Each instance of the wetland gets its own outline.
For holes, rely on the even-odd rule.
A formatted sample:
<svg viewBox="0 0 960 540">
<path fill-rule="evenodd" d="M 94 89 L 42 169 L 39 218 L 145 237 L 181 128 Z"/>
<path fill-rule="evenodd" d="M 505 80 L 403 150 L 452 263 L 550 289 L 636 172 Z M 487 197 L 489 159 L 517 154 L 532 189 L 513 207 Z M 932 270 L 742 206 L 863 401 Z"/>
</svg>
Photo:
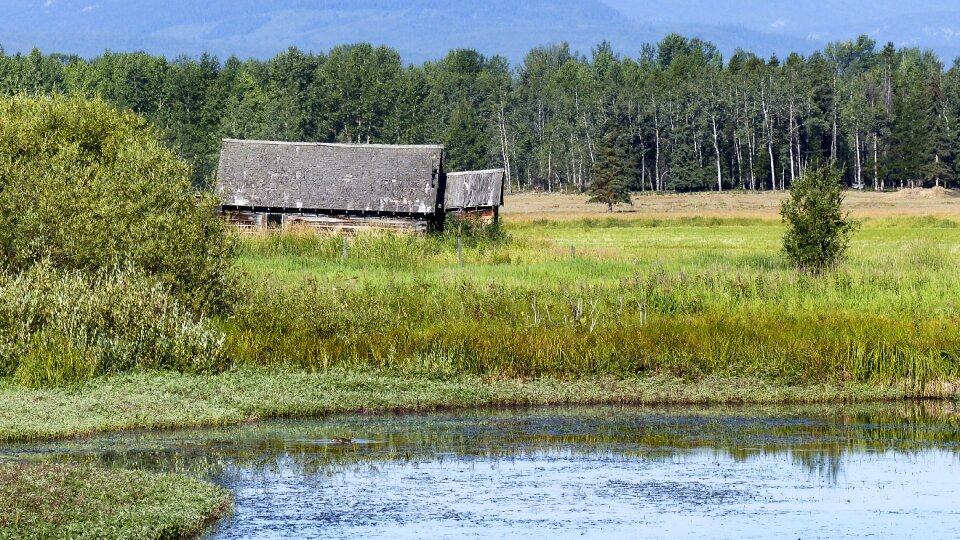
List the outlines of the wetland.
<svg viewBox="0 0 960 540">
<path fill-rule="evenodd" d="M 2 460 L 67 463 L 82 467 L 177 474 L 217 485 L 234 493 L 233 512 L 205 532 L 207 539 L 329 537 L 418 538 L 426 531 L 438 538 L 497 538 L 505 535 L 537 537 L 681 537 L 710 535 L 753 537 L 782 537 L 829 537 L 908 536 L 921 531 L 929 538 L 960 535 L 955 503 L 960 483 L 960 416 L 955 402 L 913 401 L 892 403 L 785 406 L 604 406 L 501 408 L 390 415 L 347 414 L 309 420 L 269 420 L 227 427 L 111 433 L 66 441 L 8 443 L 0 448 Z"/>
</svg>

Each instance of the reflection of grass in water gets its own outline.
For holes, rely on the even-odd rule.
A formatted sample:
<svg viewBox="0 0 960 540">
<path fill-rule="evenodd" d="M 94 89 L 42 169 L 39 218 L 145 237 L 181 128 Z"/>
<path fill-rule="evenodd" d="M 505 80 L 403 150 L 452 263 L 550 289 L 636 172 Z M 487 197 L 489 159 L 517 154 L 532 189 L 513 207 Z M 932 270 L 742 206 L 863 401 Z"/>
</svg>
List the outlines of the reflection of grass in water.
<svg viewBox="0 0 960 540">
<path fill-rule="evenodd" d="M 829 480 L 835 480 L 846 455 L 871 451 L 911 454 L 935 447 L 960 453 L 960 417 L 953 403 L 921 402 L 848 406 L 791 407 L 691 407 L 677 408 L 589 407 L 435 413 L 419 416 L 344 416 L 322 421 L 279 421 L 225 428 L 106 436 L 86 440 L 19 447 L 45 459 L 64 459 L 94 462 L 105 466 L 178 472 L 226 478 L 244 469 L 267 475 L 282 468 L 308 475 L 328 475 L 425 460 L 460 459 L 501 459 L 564 455 L 610 454 L 610 459 L 674 459 L 676 453 L 705 448 L 738 463 L 759 456 L 789 456 L 796 465 Z M 383 443 L 364 445 L 330 445 L 322 440 L 344 436 L 374 439 Z M 449 451 L 458 457 L 443 457 Z"/>
</svg>

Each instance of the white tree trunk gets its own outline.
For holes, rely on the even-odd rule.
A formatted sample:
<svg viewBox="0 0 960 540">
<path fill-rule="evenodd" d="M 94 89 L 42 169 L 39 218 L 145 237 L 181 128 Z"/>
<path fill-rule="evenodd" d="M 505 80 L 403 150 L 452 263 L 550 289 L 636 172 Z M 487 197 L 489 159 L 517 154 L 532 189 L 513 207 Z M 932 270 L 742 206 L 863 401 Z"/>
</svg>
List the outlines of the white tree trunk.
<svg viewBox="0 0 960 540">
<path fill-rule="evenodd" d="M 713 130 L 713 139 L 715 152 L 718 190 L 722 192 L 722 173 L 720 151 L 718 140 L 718 132 L 715 112 L 711 117 Z"/>
<path fill-rule="evenodd" d="M 860 146 L 859 127 L 855 131 L 855 149 L 856 171 L 856 188 L 862 190 L 863 188 L 862 173 L 861 150 Z"/>
</svg>

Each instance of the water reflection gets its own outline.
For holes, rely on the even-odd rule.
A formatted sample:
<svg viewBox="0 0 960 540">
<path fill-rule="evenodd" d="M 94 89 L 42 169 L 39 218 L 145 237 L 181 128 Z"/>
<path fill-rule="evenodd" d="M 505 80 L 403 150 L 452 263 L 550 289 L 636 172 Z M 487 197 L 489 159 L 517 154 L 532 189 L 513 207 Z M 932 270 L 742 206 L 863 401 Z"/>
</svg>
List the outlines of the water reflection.
<svg viewBox="0 0 960 540">
<path fill-rule="evenodd" d="M 891 534 L 898 524 L 932 527 L 933 537 L 960 534 L 941 520 L 958 512 L 942 503 L 960 494 L 960 413 L 951 401 L 844 406 L 639 408 L 618 406 L 465 411 L 403 416 L 343 416 L 320 420 L 278 420 L 225 428 L 115 434 L 74 441 L 1 446 L 0 459 L 47 459 L 92 461 L 107 466 L 185 473 L 212 480 L 232 489 L 237 495 L 236 514 L 212 532 L 217 537 L 296 537 L 305 535 L 419 537 L 427 526 L 434 537 L 498 537 L 520 528 L 563 536 L 643 536 L 703 534 L 710 518 L 727 520 L 724 526 L 742 536 L 769 536 L 766 519 L 776 516 L 786 532 L 812 536 Z M 903 513 L 914 518 L 888 523 L 882 518 Z"/>
</svg>

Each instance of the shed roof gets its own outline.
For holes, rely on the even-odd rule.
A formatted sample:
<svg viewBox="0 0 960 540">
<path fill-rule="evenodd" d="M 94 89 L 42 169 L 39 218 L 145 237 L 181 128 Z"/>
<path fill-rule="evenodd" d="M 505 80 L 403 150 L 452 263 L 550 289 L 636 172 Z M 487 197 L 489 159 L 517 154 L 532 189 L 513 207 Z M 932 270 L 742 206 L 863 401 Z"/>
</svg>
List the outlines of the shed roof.
<svg viewBox="0 0 960 540">
<path fill-rule="evenodd" d="M 487 170 L 447 173 L 445 196 L 445 206 L 447 210 L 453 210 L 469 208 L 496 207 L 502 205 L 502 196 L 504 177 L 504 169 L 491 169 Z"/>
<path fill-rule="evenodd" d="M 434 214 L 439 202 L 439 178 L 442 165 L 443 147 L 438 145 L 395 145 L 284 142 L 225 139 L 222 144 L 218 175 L 217 192 L 225 206 L 256 207 L 296 210 L 319 210 L 413 214 Z"/>
</svg>

